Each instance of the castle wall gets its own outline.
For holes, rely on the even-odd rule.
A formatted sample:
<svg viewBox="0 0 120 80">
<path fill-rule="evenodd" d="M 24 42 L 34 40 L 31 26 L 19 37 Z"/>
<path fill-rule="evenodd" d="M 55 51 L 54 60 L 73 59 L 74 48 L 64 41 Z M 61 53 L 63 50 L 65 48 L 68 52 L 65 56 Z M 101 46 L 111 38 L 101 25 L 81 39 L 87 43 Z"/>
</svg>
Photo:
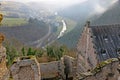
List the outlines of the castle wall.
<svg viewBox="0 0 120 80">
<path fill-rule="evenodd" d="M 45 63 L 40 63 L 40 67 L 41 75 L 42 79 L 51 78 L 58 77 L 62 77 L 60 78 L 65 79 L 65 67 L 66 67 L 68 71 L 69 77 L 74 77 L 76 70 L 76 66 L 75 68 L 76 64 L 75 66 L 75 60 L 73 58 L 66 56 L 61 59 L 62 60 L 56 61 Z"/>
<path fill-rule="evenodd" d="M 65 78 L 64 75 L 64 63 L 60 60 L 61 61 L 56 61 L 45 63 L 40 63 L 40 67 L 41 75 L 42 79 L 53 78 L 57 77 L 61 77 Z"/>
<path fill-rule="evenodd" d="M 10 70 L 12 74 L 14 80 L 38 80 L 44 79 L 55 78 L 55 77 L 58 78 L 58 77 L 64 80 L 65 78 L 65 66 L 67 69 L 68 73 L 68 77 L 74 77 L 75 75 L 76 70 L 75 59 L 67 56 L 63 57 L 61 60 L 57 61 L 56 61 L 45 63 L 39 63 L 34 59 L 27 59 L 30 57 L 21 57 L 16 60 L 18 61 L 15 61 Z"/>
<path fill-rule="evenodd" d="M 35 74 L 31 67 L 32 66 L 24 66 L 20 67 L 20 69 L 18 75 L 19 79 L 21 80 L 35 80 L 35 76 L 33 75 Z M 23 74 L 24 74 L 24 75 L 23 76 Z M 28 79 L 26 79 L 26 78 L 27 78 Z"/>
<path fill-rule="evenodd" d="M 120 80 L 120 65 L 119 67 L 120 63 L 119 61 L 114 61 L 110 63 L 109 64 L 109 59 L 108 62 L 106 61 L 100 64 L 104 65 L 106 65 L 102 67 L 98 66 L 100 67 L 90 72 L 94 72 L 95 73 L 90 73 L 88 72 L 82 74 L 84 74 L 83 79 L 82 77 L 81 79 L 79 74 L 79 78 L 73 79 L 76 80 Z"/>
<path fill-rule="evenodd" d="M 31 58 L 33 59 L 29 58 L 29 60 L 27 56 L 27 58 L 25 57 L 24 59 L 24 56 L 22 60 L 22 58 L 20 59 L 19 57 L 18 61 L 17 61 L 12 65 L 11 70 L 12 75 L 14 80 L 41 80 L 40 67 L 36 59 L 37 58 Z"/>
<path fill-rule="evenodd" d="M 9 71 L 7 70 L 6 63 L 6 50 L 2 45 L 0 48 L 0 80 L 8 80 L 9 75 Z"/>
<path fill-rule="evenodd" d="M 89 27 L 85 27 L 83 32 L 78 43 L 77 48 L 78 51 L 77 56 L 77 71 L 78 73 L 83 72 L 84 72 L 95 67 L 97 63 L 97 60 L 94 47 L 92 35 L 91 31 Z"/>
</svg>

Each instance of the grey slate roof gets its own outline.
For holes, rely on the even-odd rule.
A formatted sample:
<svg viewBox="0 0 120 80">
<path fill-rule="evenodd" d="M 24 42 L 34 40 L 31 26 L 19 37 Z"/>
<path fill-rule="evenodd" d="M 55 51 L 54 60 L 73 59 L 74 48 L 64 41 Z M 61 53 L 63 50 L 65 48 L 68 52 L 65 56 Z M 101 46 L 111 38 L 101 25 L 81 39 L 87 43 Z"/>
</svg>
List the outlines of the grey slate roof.
<svg viewBox="0 0 120 80">
<path fill-rule="evenodd" d="M 91 31 L 92 35 L 91 37 L 93 38 L 94 47 L 96 51 L 95 53 L 99 56 L 97 58 L 101 61 L 103 61 L 110 58 L 117 58 L 120 54 L 120 24 L 116 24 L 114 25 L 110 25 L 96 26 L 90 26 Z"/>
</svg>

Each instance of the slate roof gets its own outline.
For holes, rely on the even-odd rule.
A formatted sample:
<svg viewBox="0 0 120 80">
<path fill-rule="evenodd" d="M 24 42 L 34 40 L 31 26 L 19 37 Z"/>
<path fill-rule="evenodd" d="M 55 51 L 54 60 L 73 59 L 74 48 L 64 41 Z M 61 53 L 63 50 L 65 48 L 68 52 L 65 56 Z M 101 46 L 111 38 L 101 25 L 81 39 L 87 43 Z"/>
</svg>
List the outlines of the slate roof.
<svg viewBox="0 0 120 80">
<path fill-rule="evenodd" d="M 90 26 L 91 31 L 92 35 L 91 37 L 93 38 L 94 47 L 96 51 L 95 53 L 97 54 L 99 60 L 102 61 L 103 61 L 110 58 L 117 58 L 120 54 L 120 24 L 116 24 L 114 25 L 110 25 L 96 26 Z"/>
</svg>

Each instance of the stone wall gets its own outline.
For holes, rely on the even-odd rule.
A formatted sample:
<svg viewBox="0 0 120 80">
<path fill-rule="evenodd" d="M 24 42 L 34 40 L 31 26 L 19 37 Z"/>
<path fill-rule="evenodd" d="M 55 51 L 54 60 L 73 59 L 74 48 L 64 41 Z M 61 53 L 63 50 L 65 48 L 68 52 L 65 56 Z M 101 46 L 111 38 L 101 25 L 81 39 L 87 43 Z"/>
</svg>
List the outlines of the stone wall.
<svg viewBox="0 0 120 80">
<path fill-rule="evenodd" d="M 1 47 L 0 50 L 0 80 L 7 80 L 9 75 L 9 71 L 7 70 L 6 63 L 6 49 L 3 47 Z M 6 77 L 5 78 L 5 76 L 6 76 Z"/>
<path fill-rule="evenodd" d="M 67 73 L 69 78 L 72 77 L 74 77 L 76 72 L 76 59 L 73 58 L 68 56 L 64 56 L 63 59 L 64 57 L 64 62 L 65 70 L 64 68 L 65 73 Z"/>
<path fill-rule="evenodd" d="M 90 29 L 88 24 L 86 24 L 86 26 L 84 28 L 83 33 L 82 33 L 80 38 L 78 42 L 77 49 L 77 73 L 83 72 L 87 72 L 86 71 L 91 69 L 95 67 L 97 65 L 98 61 L 96 56 L 94 47 L 93 40 L 91 32 L 91 29 Z"/>
<path fill-rule="evenodd" d="M 2 46 L 2 42 L 4 39 L 3 33 L 2 35 L 0 32 L 0 80 L 8 80 L 9 74 L 9 72 L 6 66 L 6 48 Z"/>
<path fill-rule="evenodd" d="M 11 72 L 14 80 L 41 80 L 40 69 L 40 67 L 35 57 L 22 57 L 18 58 L 16 62 L 15 61 L 11 68 Z"/>
<path fill-rule="evenodd" d="M 57 61 L 56 61 L 45 63 L 38 63 L 35 58 L 35 57 L 31 59 L 32 58 L 26 57 L 21 57 L 14 61 L 14 63 L 11 68 L 11 72 L 14 80 L 33 80 L 48 79 L 58 77 L 63 80 L 67 79 L 66 78 L 65 75 L 66 77 L 65 71 L 66 73 L 65 69 L 66 70 L 65 68 L 67 68 L 68 73 L 68 77 L 74 77 L 75 75 L 76 70 L 75 59 L 67 56 L 63 57 L 61 60 Z"/>
<path fill-rule="evenodd" d="M 75 59 L 67 56 L 63 57 L 61 60 L 57 61 L 56 61 L 45 63 L 40 63 L 40 67 L 41 75 L 42 79 L 49 78 L 59 77 L 63 79 L 65 79 L 65 69 L 66 71 L 65 67 L 66 69 L 67 67 L 68 77 L 71 77 L 75 76 L 76 68 Z"/>
<path fill-rule="evenodd" d="M 81 73 L 73 80 L 120 80 L 120 63 L 119 59 L 115 58 L 112 59 L 110 59 L 106 61 L 102 62 L 94 69 L 89 72 Z"/>
<path fill-rule="evenodd" d="M 40 63 L 40 68 L 42 80 L 43 79 L 51 78 L 60 77 L 64 79 L 64 62 L 63 64 L 62 60 L 58 61 L 55 61 L 47 63 Z"/>
</svg>

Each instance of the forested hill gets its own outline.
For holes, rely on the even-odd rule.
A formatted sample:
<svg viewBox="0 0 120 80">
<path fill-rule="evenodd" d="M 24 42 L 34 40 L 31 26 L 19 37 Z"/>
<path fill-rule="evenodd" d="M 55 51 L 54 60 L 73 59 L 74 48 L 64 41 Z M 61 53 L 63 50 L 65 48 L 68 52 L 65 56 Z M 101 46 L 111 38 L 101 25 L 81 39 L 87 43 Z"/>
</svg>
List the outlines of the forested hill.
<svg viewBox="0 0 120 80">
<path fill-rule="evenodd" d="M 80 4 L 82 3 L 79 3 L 75 5 L 73 5 L 60 11 L 59 12 L 59 13 L 61 16 L 69 18 L 77 21 L 82 20 L 87 18 L 90 13 L 90 11 L 93 11 L 93 6 L 87 2 L 83 2 L 85 3 Z M 91 7 L 88 7 L 89 6 Z"/>
<path fill-rule="evenodd" d="M 112 7 L 109 8 L 111 9 L 109 9 L 104 13 L 101 15 L 102 16 L 97 19 L 98 20 L 91 21 L 92 23 L 92 25 L 96 25 L 107 24 L 113 24 L 120 23 L 120 1 L 116 2 Z"/>
<path fill-rule="evenodd" d="M 109 7 L 109 9 L 102 14 L 98 15 L 99 14 L 95 15 L 94 15 L 91 17 L 87 15 L 86 14 L 88 14 L 93 11 L 93 10 L 90 9 L 94 9 L 94 8 L 90 6 L 91 7 L 86 6 L 85 8 L 85 4 L 84 7 L 85 9 L 83 10 L 88 10 L 84 12 L 89 12 L 89 13 L 85 13 L 85 15 L 83 13 L 82 17 L 80 17 L 81 15 L 82 14 L 78 13 L 79 14 L 75 16 L 80 20 L 77 20 L 78 22 L 77 26 L 70 32 L 66 34 L 61 38 L 59 40 L 60 42 L 66 45 L 71 48 L 76 48 L 77 43 L 79 38 L 80 38 L 80 35 L 85 24 L 87 20 L 90 20 L 92 24 L 90 25 L 97 24 L 95 25 L 104 24 L 110 24 L 119 23 L 120 21 L 120 6 L 119 8 L 120 3 L 117 2 L 113 4 L 112 2 L 113 0 L 110 1 L 111 0 L 104 0 L 106 1 L 102 1 L 100 4 L 105 7 L 107 6 L 107 8 Z M 74 8 L 74 9 L 78 12 L 72 12 L 72 13 L 76 13 L 81 11 L 79 10 L 77 11 L 78 10 Z M 76 17 L 73 15 L 75 17 L 70 17 L 69 15 L 66 17 L 68 17 L 72 18 L 71 19 Z M 85 3 L 86 5 L 90 4 L 89 5 L 93 3 Z M 93 0 L 96 1 L 100 1 L 98 0 Z M 108 4 L 109 1 L 109 5 Z M 69 13 L 65 13 L 67 14 Z M 69 14 L 71 14 L 70 12 Z M 106 4 L 108 5 L 105 5 Z"/>
<path fill-rule="evenodd" d="M 95 14 L 100 13 L 105 9 L 106 9 L 113 4 L 116 0 L 102 0 L 104 1 L 98 0 L 86 0 L 86 1 L 82 3 L 78 3 L 69 7 L 63 9 L 59 11 L 58 11 L 61 16 L 65 17 L 78 21 L 78 22 L 81 21 L 86 20 L 89 16 L 90 18 L 90 15 L 97 13 Z"/>
</svg>

